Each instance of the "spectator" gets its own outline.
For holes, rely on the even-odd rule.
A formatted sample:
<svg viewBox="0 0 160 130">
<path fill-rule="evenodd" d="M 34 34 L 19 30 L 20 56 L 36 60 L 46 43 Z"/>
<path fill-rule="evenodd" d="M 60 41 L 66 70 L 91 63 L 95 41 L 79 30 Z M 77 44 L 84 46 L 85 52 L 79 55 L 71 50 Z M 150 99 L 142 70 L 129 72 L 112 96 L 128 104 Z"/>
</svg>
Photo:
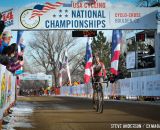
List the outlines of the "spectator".
<svg viewBox="0 0 160 130">
<path fill-rule="evenodd" d="M 8 31 L 6 31 L 2 33 L 2 42 L 0 48 L 0 54 L 2 54 L 4 48 L 8 47 L 9 44 L 11 40 L 12 36 L 10 32 Z"/>
<path fill-rule="evenodd" d="M 0 15 L 0 37 L 5 27 L 4 21 L 1 20 L 2 16 L 1 12 Z"/>
<path fill-rule="evenodd" d="M 150 45 L 148 45 L 148 51 L 149 49 L 148 54 L 151 55 L 155 53 L 154 47 Z"/>
</svg>

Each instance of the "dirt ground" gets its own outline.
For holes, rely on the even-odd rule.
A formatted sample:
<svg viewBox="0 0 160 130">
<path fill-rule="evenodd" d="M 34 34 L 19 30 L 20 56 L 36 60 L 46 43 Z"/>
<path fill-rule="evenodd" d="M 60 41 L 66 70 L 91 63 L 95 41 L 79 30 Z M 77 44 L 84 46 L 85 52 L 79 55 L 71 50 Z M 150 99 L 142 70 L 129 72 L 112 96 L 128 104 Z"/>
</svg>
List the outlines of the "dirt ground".
<svg viewBox="0 0 160 130">
<path fill-rule="evenodd" d="M 17 103 L 21 103 L 21 105 L 25 104 L 27 102 L 29 106 L 33 107 L 33 113 L 29 116 L 27 117 L 34 128 L 22 128 L 24 127 L 15 128 L 13 129 L 20 130 L 106 130 L 118 128 L 122 128 L 124 124 L 134 124 L 139 125 L 141 126 L 140 130 L 147 130 L 151 128 L 146 128 L 146 124 L 160 124 L 160 111 L 160 106 L 156 106 L 136 104 L 121 103 L 111 102 L 105 102 L 104 108 L 104 112 L 101 114 L 96 113 L 92 108 L 92 105 L 91 100 L 83 98 L 60 97 L 22 97 L 18 98 Z M 131 130 L 131 128 L 127 129 Z"/>
</svg>

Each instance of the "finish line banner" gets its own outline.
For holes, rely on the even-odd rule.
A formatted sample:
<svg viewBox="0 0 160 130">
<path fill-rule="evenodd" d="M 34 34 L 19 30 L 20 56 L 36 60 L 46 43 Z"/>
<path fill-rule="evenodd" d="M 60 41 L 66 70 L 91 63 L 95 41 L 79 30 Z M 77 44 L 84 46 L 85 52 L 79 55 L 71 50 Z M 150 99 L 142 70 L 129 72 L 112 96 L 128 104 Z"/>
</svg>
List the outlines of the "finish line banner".
<svg viewBox="0 0 160 130">
<path fill-rule="evenodd" d="M 100 2 L 96 2 L 94 3 L 88 2 L 75 2 L 65 3 L 61 2 L 51 3 L 48 2 L 40 4 L 35 4 L 28 6 L 23 7 L 19 9 L 13 9 L 13 21 L 15 22 L 11 22 L 15 25 L 11 29 L 15 30 L 19 30 L 19 29 L 23 30 L 30 29 L 34 30 L 45 29 L 73 29 L 71 30 L 80 29 L 97 29 L 95 30 L 108 29 L 157 29 L 157 19 L 156 17 L 158 12 L 158 8 L 142 8 L 133 7 L 135 8 L 119 7 L 111 7 L 104 1 Z M 5 9 L 8 10 L 10 9 Z"/>
</svg>

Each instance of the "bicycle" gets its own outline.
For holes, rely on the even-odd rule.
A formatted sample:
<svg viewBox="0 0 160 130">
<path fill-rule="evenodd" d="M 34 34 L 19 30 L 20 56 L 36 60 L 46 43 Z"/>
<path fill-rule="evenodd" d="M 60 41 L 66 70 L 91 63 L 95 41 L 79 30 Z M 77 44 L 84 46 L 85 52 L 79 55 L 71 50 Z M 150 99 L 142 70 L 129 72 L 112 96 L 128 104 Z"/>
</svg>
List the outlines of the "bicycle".
<svg viewBox="0 0 160 130">
<path fill-rule="evenodd" d="M 97 111 L 95 112 L 102 113 L 103 113 L 103 106 L 104 102 L 103 89 L 101 85 L 100 84 L 105 82 L 93 82 L 95 85 L 95 89 L 93 91 L 93 108 Z"/>
</svg>

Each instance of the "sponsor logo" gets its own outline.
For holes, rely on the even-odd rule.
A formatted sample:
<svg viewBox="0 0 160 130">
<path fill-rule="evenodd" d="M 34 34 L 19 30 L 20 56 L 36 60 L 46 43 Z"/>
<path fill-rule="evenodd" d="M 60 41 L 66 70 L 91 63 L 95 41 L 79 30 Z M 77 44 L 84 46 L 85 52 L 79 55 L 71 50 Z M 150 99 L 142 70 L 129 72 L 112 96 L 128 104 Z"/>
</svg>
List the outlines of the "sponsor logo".
<svg viewBox="0 0 160 130">
<path fill-rule="evenodd" d="M 6 27 L 13 25 L 14 22 L 12 21 L 14 20 L 13 9 L 8 9 L 10 10 L 7 10 L 3 12 L 2 13 L 2 20 L 3 20 L 5 24 L 5 28 Z"/>
<path fill-rule="evenodd" d="M 27 9 L 23 11 L 20 17 L 20 21 L 23 27 L 28 28 L 26 29 L 31 29 L 37 27 L 40 22 L 40 17 L 38 16 L 33 17 L 35 18 L 31 18 L 32 13 L 32 9 Z"/>
<path fill-rule="evenodd" d="M 40 22 L 40 17 L 47 13 L 48 11 L 57 9 L 58 8 L 64 4 L 65 3 L 59 2 L 54 3 L 56 4 L 52 4 L 48 2 L 44 3 L 46 4 L 37 4 L 32 8 L 34 9 L 27 9 L 23 11 L 20 17 L 20 21 L 22 25 L 23 26 L 28 29 L 32 29 L 37 27 Z"/>
</svg>

